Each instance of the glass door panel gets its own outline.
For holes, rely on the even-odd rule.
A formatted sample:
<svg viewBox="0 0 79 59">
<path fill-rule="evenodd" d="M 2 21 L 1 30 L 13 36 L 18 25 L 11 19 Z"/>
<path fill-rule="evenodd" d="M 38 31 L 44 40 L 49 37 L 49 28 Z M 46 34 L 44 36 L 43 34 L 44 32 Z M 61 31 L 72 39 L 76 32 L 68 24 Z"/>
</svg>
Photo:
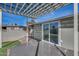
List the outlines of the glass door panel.
<svg viewBox="0 0 79 59">
<path fill-rule="evenodd" d="M 44 32 L 43 36 L 44 38 L 43 39 L 47 41 L 49 41 L 49 24 L 44 24 L 43 27 L 43 34 Z"/>
<path fill-rule="evenodd" d="M 50 42 L 57 44 L 58 44 L 58 22 L 52 22 L 54 23 L 50 23 Z"/>
</svg>

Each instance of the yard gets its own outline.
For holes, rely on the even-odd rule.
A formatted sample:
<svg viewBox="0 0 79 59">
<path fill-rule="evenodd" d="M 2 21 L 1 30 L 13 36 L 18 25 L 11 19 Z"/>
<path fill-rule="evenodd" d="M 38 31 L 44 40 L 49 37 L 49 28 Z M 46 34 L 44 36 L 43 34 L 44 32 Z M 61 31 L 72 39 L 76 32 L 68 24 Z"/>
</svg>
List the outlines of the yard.
<svg viewBox="0 0 79 59">
<path fill-rule="evenodd" d="M 3 42 L 2 44 L 2 48 L 0 48 L 0 56 L 6 56 L 7 54 L 7 49 L 15 47 L 19 45 L 21 43 L 17 40 L 15 41 L 11 41 Z"/>
</svg>

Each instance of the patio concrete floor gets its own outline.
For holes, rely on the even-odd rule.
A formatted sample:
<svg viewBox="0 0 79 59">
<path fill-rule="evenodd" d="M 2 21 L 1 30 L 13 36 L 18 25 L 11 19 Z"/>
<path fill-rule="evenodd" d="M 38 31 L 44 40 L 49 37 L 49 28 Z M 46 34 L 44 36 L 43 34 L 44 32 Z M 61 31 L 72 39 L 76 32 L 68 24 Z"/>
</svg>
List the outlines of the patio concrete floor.
<svg viewBox="0 0 79 59">
<path fill-rule="evenodd" d="M 35 56 L 36 51 L 38 42 L 35 40 L 31 39 L 28 44 L 28 46 L 24 44 L 25 45 L 21 45 L 11 49 L 10 54 L 10 56 Z M 50 43 L 43 42 L 41 41 L 39 45 L 38 57 L 39 56 L 63 56 L 63 55 L 55 46 L 48 44 Z M 61 49 L 66 55 L 71 56 L 73 55 L 73 51 L 69 50 L 71 51 L 67 50 L 66 54 L 64 51 L 66 50 L 63 48 L 62 48 Z"/>
</svg>

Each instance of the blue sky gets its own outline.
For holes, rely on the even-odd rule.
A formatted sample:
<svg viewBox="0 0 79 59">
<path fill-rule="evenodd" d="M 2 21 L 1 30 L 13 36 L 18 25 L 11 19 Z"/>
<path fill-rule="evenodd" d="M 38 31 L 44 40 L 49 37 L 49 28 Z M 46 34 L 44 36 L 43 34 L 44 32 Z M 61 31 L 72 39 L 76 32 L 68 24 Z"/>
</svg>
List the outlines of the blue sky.
<svg viewBox="0 0 79 59">
<path fill-rule="evenodd" d="M 37 22 L 41 22 L 45 21 L 56 18 L 65 16 L 73 14 L 73 4 L 71 4 L 66 6 L 65 6 L 56 10 L 57 11 L 52 12 L 47 15 L 42 16 L 37 18 L 37 19 L 34 20 Z M 2 23 L 5 24 L 9 25 L 10 24 L 17 23 L 19 25 L 26 26 L 27 18 L 29 21 L 33 19 L 22 16 L 15 15 L 4 12 L 2 12 L 3 17 L 2 18 Z"/>
</svg>

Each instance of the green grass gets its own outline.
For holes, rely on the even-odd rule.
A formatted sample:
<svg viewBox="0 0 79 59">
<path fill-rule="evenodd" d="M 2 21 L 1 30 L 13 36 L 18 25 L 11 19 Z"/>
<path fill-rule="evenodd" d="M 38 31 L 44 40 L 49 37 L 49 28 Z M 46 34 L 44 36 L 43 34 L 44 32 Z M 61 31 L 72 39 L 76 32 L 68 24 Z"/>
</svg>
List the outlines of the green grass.
<svg viewBox="0 0 79 59">
<path fill-rule="evenodd" d="M 1 48 L 0 49 L 0 56 L 6 56 L 7 54 L 7 49 Z"/>
<path fill-rule="evenodd" d="M 16 41 L 12 41 L 4 42 L 2 44 L 2 48 L 0 48 L 0 56 L 6 56 L 7 54 L 7 50 L 8 48 L 12 48 L 17 46 L 21 43 L 17 40 Z"/>
</svg>

